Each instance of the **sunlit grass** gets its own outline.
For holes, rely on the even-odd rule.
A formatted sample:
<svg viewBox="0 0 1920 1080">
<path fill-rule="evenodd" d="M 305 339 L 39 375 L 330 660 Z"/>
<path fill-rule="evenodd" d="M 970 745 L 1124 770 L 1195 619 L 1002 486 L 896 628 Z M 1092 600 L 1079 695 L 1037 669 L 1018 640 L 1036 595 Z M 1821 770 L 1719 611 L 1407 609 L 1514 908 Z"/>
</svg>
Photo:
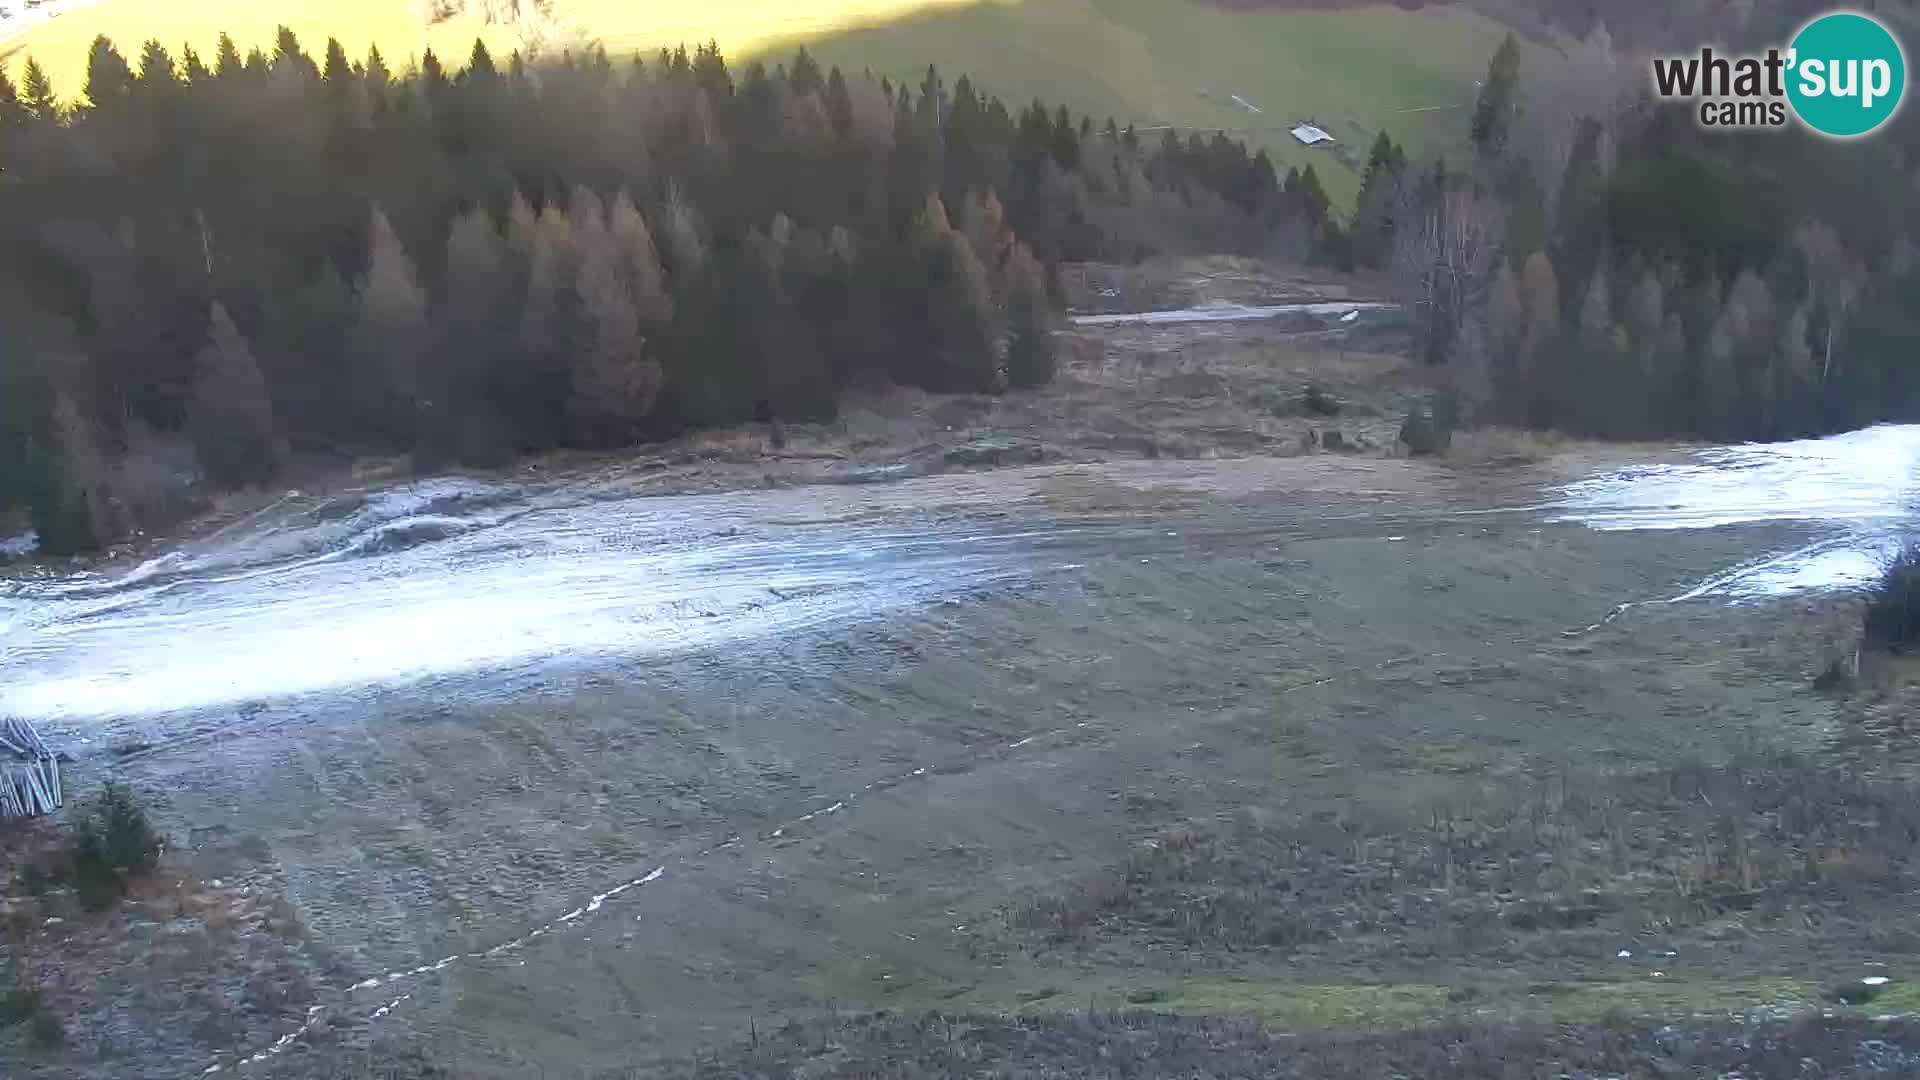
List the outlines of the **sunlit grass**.
<svg viewBox="0 0 1920 1080">
<path fill-rule="evenodd" d="M 147 38 L 159 40 L 176 54 L 188 43 L 209 60 L 220 32 L 230 33 L 243 53 L 253 46 L 270 51 L 279 25 L 289 25 L 316 58 L 329 35 L 340 39 L 351 58 L 360 59 L 376 44 L 395 71 L 430 47 L 453 67 L 465 59 L 476 36 L 487 40 L 489 47 L 508 51 L 523 43 L 516 31 L 467 14 L 427 28 L 409 0 L 299 0 L 279 5 L 247 0 L 101 0 L 32 27 L 0 47 L 13 53 L 8 63 L 14 75 L 28 54 L 37 57 L 64 99 L 76 99 L 84 83 L 86 53 L 95 35 L 105 32 L 131 58 Z M 729 54 L 746 54 L 773 44 L 828 36 L 931 8 L 955 6 L 967 0 L 712 0 L 696 4 L 631 3 L 612 0 L 559 0 L 554 13 L 560 28 L 603 41 L 615 54 L 717 40 Z"/>
<path fill-rule="evenodd" d="M 318 59 L 329 36 L 338 38 L 351 58 L 360 60 L 377 44 L 392 70 L 399 71 L 430 47 L 451 64 L 463 63 L 476 37 L 487 39 L 490 47 L 512 48 L 516 37 L 503 27 L 492 27 L 466 16 L 428 28 L 417 18 L 414 6 L 404 0 L 296 0 L 283 4 L 265 4 L 252 0 L 102 0 L 32 27 L 0 50 L 13 50 L 6 63 L 16 80 L 27 56 L 37 58 L 63 100 L 78 100 L 84 86 L 87 55 L 94 37 L 105 32 L 133 64 L 144 41 L 157 39 L 178 58 L 184 45 L 191 45 L 210 65 L 219 34 L 230 33 L 242 53 L 255 46 L 270 53 L 278 27 L 284 24 L 295 31 L 306 50 Z"/>
<path fill-rule="evenodd" d="M 664 47 L 715 40 L 729 56 L 769 51 L 946 9 L 976 6 L 978 0 L 712 0 L 682 4 L 635 4 L 627 0 L 558 0 L 555 15 L 602 41 L 615 54 L 638 50 L 649 53 Z M 1018 0 L 987 0 L 1000 6 Z"/>
</svg>

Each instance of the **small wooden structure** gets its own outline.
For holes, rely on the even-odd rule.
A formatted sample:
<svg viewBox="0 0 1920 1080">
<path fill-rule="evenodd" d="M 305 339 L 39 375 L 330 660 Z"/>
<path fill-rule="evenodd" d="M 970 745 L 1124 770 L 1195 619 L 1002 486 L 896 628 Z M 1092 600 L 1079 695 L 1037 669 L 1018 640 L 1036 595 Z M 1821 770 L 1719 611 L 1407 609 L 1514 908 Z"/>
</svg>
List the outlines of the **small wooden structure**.
<svg viewBox="0 0 1920 1080">
<path fill-rule="evenodd" d="M 0 819 L 33 817 L 53 813 L 61 807 L 63 799 L 58 761 L 29 722 L 15 717 L 0 718 Z"/>
<path fill-rule="evenodd" d="M 1291 129 L 1290 134 L 1302 145 L 1313 146 L 1325 143 L 1335 143 L 1336 139 L 1315 121 L 1307 121 L 1299 124 Z"/>
</svg>

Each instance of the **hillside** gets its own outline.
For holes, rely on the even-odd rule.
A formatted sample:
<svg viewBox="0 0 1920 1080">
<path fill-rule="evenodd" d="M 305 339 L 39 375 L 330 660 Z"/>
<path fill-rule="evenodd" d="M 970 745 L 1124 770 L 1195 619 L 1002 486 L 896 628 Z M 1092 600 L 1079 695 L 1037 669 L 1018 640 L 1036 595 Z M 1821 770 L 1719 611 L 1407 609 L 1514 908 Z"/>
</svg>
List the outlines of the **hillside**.
<svg viewBox="0 0 1920 1080">
<path fill-rule="evenodd" d="M 718 0 L 674 11 L 602 0 L 559 0 L 553 15 L 560 37 L 596 38 L 615 54 L 713 38 L 732 56 L 781 55 L 803 43 L 830 62 L 917 82 L 930 62 L 952 75 L 970 73 L 977 84 L 1015 104 L 1035 97 L 1145 128 L 1161 124 L 1230 128 L 1287 164 L 1316 163 L 1331 196 L 1348 203 L 1359 183 L 1352 162 L 1381 127 L 1414 149 L 1444 150 L 1459 138 L 1476 82 L 1506 27 L 1465 7 L 1443 6 L 1411 11 L 1385 5 L 1323 10 L 1232 10 L 1207 0 L 816 0 L 775 4 L 757 0 Z M 35 54 L 63 94 L 75 94 L 83 81 L 86 45 L 104 31 L 130 52 L 151 36 L 173 47 L 188 41 L 205 55 L 223 29 L 245 47 L 270 44 L 275 26 L 284 21 L 313 46 L 334 35 L 356 56 L 374 42 L 396 66 L 430 46 L 448 58 L 464 56 L 475 35 L 508 49 L 522 36 L 513 29 L 464 14 L 428 27 L 406 0 L 360 0 L 268 6 L 241 0 L 216 0 L 184 7 L 168 0 L 103 0 L 31 28 L 11 43 L 11 63 Z M 1339 150 L 1306 150 L 1285 132 L 1306 117 L 1316 119 L 1344 143 Z M 1255 113 L 1231 101 L 1234 94 L 1263 111 Z"/>
</svg>

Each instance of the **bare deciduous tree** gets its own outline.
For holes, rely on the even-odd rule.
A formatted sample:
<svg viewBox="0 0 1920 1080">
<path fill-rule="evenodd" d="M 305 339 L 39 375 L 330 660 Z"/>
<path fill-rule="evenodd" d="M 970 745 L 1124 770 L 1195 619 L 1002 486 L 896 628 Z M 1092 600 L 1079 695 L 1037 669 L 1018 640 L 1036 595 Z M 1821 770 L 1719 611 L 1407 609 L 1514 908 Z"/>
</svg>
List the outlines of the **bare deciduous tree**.
<svg viewBox="0 0 1920 1080">
<path fill-rule="evenodd" d="M 1451 185 L 1437 191 L 1418 176 L 1403 181 L 1392 265 L 1397 286 L 1416 318 L 1420 355 L 1428 365 L 1446 362 L 1467 314 L 1481 306 L 1500 266 L 1503 211 L 1490 195 Z"/>
<path fill-rule="evenodd" d="M 1831 376 L 1834 365 L 1836 340 L 1842 337 L 1849 309 L 1858 300 L 1862 282 L 1866 279 L 1865 268 L 1846 251 L 1836 232 L 1830 227 L 1818 222 L 1807 224 L 1795 232 L 1794 243 L 1805 260 L 1807 277 L 1807 298 L 1810 306 L 1823 312 L 1825 325 L 1819 365 L 1819 380 L 1824 384 Z"/>
</svg>

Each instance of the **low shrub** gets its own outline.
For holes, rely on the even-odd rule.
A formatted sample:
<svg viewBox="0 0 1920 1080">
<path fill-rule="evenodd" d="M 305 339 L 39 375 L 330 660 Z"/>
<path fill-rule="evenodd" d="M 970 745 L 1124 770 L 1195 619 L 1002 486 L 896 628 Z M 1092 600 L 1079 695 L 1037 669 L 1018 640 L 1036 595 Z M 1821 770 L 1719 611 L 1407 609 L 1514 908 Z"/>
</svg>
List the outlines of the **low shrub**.
<svg viewBox="0 0 1920 1080">
<path fill-rule="evenodd" d="M 157 865 L 161 847 L 158 834 L 153 830 L 140 806 L 126 788 L 109 783 L 75 824 L 68 850 L 69 873 L 80 903 L 90 910 L 106 910 L 125 894 L 129 881 L 151 871 Z"/>
<path fill-rule="evenodd" d="M 1325 387 L 1318 383 L 1309 383 L 1305 389 L 1302 398 L 1302 409 L 1308 415 L 1322 417 L 1336 417 L 1342 412 L 1342 405 Z"/>
<path fill-rule="evenodd" d="M 42 1004 L 39 991 L 29 988 L 18 988 L 0 992 L 0 1027 L 8 1027 L 29 1021 L 40 1013 Z"/>
<path fill-rule="evenodd" d="M 1887 561 L 1880 577 L 1872 589 L 1865 615 L 1865 640 L 1869 647 L 1895 653 L 1904 653 L 1920 645 L 1920 542 L 1907 544 Z"/>
<path fill-rule="evenodd" d="M 33 1018 L 29 1025 L 29 1033 L 32 1044 L 41 1049 L 56 1049 L 65 1045 L 67 1040 L 65 1028 L 59 1018 L 51 1013 L 42 1011 Z"/>
</svg>

